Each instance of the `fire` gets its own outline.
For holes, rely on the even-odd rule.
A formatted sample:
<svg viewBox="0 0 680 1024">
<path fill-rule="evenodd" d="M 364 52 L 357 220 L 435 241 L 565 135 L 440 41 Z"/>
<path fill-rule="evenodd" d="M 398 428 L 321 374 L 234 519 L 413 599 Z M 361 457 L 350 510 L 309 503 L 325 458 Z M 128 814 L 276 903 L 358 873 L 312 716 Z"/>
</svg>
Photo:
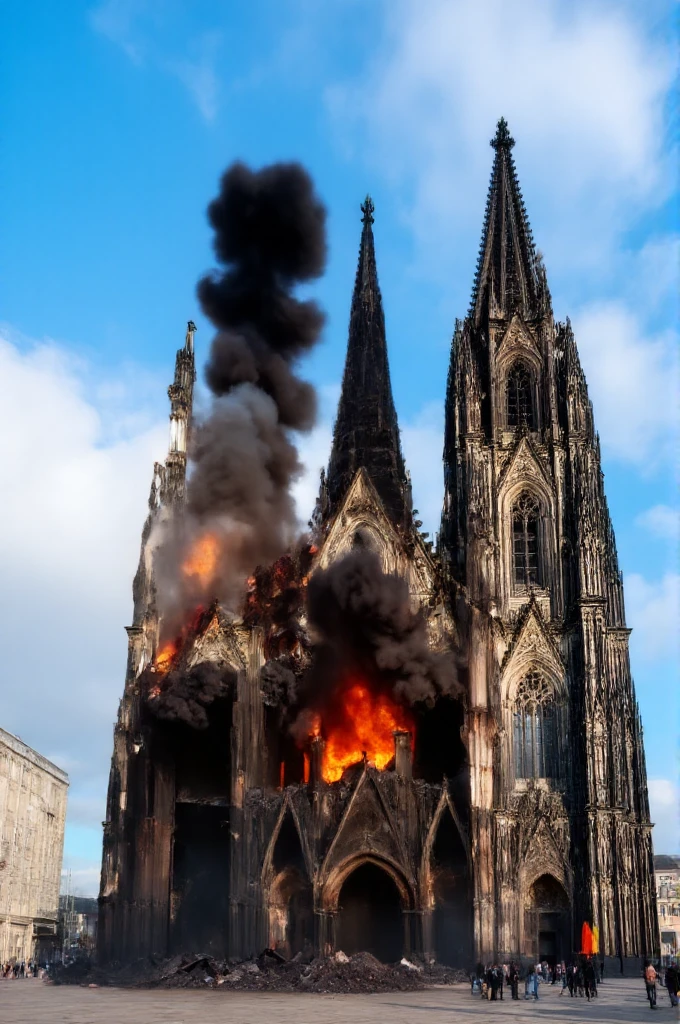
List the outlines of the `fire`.
<svg viewBox="0 0 680 1024">
<path fill-rule="evenodd" d="M 154 662 L 154 666 L 156 670 L 164 673 L 168 671 L 177 653 L 178 645 L 176 639 L 166 643 L 159 649 Z"/>
<path fill-rule="evenodd" d="M 203 606 L 197 606 L 193 614 L 174 638 L 161 644 L 154 659 L 151 671 L 164 674 L 168 672 L 179 655 L 188 636 L 193 632 L 205 629 L 210 621 L 210 609 L 207 614 Z"/>
<path fill-rule="evenodd" d="M 210 583 L 215 574 L 217 566 L 219 553 L 219 543 L 217 537 L 213 534 L 207 533 L 198 538 L 187 557 L 182 565 L 182 572 L 189 577 L 197 577 L 201 585 L 205 586 Z"/>
<path fill-rule="evenodd" d="M 407 711 L 386 694 L 372 692 L 364 682 L 358 681 L 343 689 L 339 695 L 341 705 L 337 722 L 324 729 L 325 739 L 322 773 L 326 782 L 338 781 L 347 767 L 362 760 L 363 754 L 380 770 L 384 770 L 394 755 L 394 730 L 410 731 L 413 736 L 413 723 Z"/>
</svg>

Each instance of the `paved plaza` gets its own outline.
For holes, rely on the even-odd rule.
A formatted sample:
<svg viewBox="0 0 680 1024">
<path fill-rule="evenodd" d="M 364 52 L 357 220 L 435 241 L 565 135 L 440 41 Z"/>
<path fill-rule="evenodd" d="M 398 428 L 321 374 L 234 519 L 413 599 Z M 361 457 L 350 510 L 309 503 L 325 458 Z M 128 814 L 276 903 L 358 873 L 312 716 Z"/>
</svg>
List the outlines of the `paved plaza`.
<svg viewBox="0 0 680 1024">
<path fill-rule="evenodd" d="M 601 986 L 599 998 L 590 1004 L 584 999 L 570 999 L 566 993 L 560 998 L 558 987 L 543 986 L 539 1002 L 511 1001 L 489 1003 L 470 996 L 468 985 L 430 989 L 423 992 L 364 995 L 323 995 L 246 993 L 217 991 L 93 989 L 45 984 L 39 981 L 21 979 L 14 981 L 0 980 L 0 1021 L 4 1024 L 187 1024 L 371 1024 L 460 1024 L 507 1020 L 524 1024 L 528 1022 L 635 1022 L 650 1019 L 661 1022 L 678 1020 L 677 1010 L 671 1009 L 666 991 L 660 990 L 657 1010 L 652 1014 L 644 995 L 644 982 L 633 980 L 610 981 Z"/>
</svg>

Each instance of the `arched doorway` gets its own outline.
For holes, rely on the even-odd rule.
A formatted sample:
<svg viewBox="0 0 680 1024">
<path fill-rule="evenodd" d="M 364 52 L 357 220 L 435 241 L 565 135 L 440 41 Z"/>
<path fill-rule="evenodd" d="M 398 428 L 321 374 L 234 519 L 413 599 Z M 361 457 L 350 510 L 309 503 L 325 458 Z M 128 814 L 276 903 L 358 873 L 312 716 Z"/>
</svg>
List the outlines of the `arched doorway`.
<svg viewBox="0 0 680 1024">
<path fill-rule="evenodd" d="M 276 839 L 271 862 L 268 888 L 269 932 L 269 944 L 289 956 L 312 950 L 314 937 L 312 888 L 308 876 L 299 834 L 291 813 L 287 811 Z"/>
<path fill-rule="evenodd" d="M 434 900 L 434 942 L 437 959 L 443 963 L 460 967 L 468 966 L 472 956 L 472 917 L 471 886 L 466 853 L 457 827 L 449 810 L 445 809 L 440 821 L 432 851 L 431 865 Z"/>
<path fill-rule="evenodd" d="M 349 955 L 365 950 L 384 962 L 393 962 L 403 957 L 404 941 L 404 928 L 401 897 L 398 888 L 389 873 L 371 862 L 362 864 L 347 876 L 339 892 L 336 932 L 336 948 Z"/>
<path fill-rule="evenodd" d="M 571 950 L 570 903 L 569 898 L 562 884 L 552 874 L 543 874 L 534 881 L 529 890 L 525 910 L 525 943 L 527 953 L 551 964 L 570 957 Z"/>
</svg>

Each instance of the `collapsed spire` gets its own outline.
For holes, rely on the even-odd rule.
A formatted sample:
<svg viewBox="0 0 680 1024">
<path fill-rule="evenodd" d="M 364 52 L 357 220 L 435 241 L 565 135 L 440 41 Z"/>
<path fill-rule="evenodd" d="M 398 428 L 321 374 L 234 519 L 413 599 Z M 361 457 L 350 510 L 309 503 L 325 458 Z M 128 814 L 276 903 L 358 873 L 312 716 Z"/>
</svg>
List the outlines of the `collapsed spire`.
<svg viewBox="0 0 680 1024">
<path fill-rule="evenodd" d="M 505 119 L 498 120 L 496 133 L 490 143 L 495 153 L 469 314 L 478 325 L 484 312 L 489 317 L 509 318 L 516 310 L 527 320 L 540 315 L 545 309 L 549 299 L 543 266 L 535 247 L 511 151 L 515 144 Z"/>
<path fill-rule="evenodd" d="M 399 525 L 405 522 L 408 489 L 391 386 L 382 300 L 378 282 L 373 233 L 374 204 L 368 195 L 361 206 L 363 227 L 350 318 L 348 347 L 327 478 L 328 511 L 332 514 L 338 507 L 358 470 L 363 467 L 367 472 L 392 520 Z"/>
</svg>

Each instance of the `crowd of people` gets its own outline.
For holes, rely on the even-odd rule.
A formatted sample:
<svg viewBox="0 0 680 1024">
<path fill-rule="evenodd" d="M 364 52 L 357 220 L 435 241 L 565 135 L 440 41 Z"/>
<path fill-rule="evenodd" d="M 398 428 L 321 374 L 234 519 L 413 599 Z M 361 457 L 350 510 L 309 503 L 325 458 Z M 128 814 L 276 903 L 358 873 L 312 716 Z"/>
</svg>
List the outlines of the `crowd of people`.
<svg viewBox="0 0 680 1024">
<path fill-rule="evenodd" d="M 492 1001 L 501 1000 L 509 989 L 511 999 L 520 999 L 520 983 L 524 984 L 524 999 L 529 1000 L 539 1000 L 539 987 L 543 984 L 560 985 L 560 997 L 567 992 L 571 998 L 583 997 L 589 1001 L 598 996 L 598 985 L 603 982 L 604 962 L 593 955 L 581 955 L 568 963 L 563 961 L 553 965 L 544 961 L 524 967 L 514 961 L 507 963 L 478 963 L 471 973 L 471 993 Z M 647 997 L 651 1008 L 655 1010 L 657 1003 L 657 987 L 666 987 L 672 1007 L 680 1005 L 680 966 L 674 962 L 664 968 L 647 961 L 644 967 L 644 977 Z"/>
<path fill-rule="evenodd" d="M 7 979 L 14 979 L 31 977 L 36 978 L 42 975 L 42 970 L 37 960 L 29 959 L 28 961 L 24 960 L 17 960 L 7 961 L 4 965 L 0 965 L 0 977 Z"/>
<path fill-rule="evenodd" d="M 567 990 L 571 997 L 584 997 L 589 1000 L 597 996 L 597 985 L 603 980 L 604 964 L 593 956 L 581 956 L 571 963 L 559 962 L 553 966 L 546 961 L 530 964 L 526 970 L 513 960 L 508 963 L 477 964 L 471 975 L 471 993 L 490 1000 L 504 999 L 504 991 L 509 989 L 512 999 L 519 999 L 520 983 L 524 982 L 524 999 L 539 999 L 539 985 L 544 984 L 561 985 L 560 996 Z"/>
</svg>

